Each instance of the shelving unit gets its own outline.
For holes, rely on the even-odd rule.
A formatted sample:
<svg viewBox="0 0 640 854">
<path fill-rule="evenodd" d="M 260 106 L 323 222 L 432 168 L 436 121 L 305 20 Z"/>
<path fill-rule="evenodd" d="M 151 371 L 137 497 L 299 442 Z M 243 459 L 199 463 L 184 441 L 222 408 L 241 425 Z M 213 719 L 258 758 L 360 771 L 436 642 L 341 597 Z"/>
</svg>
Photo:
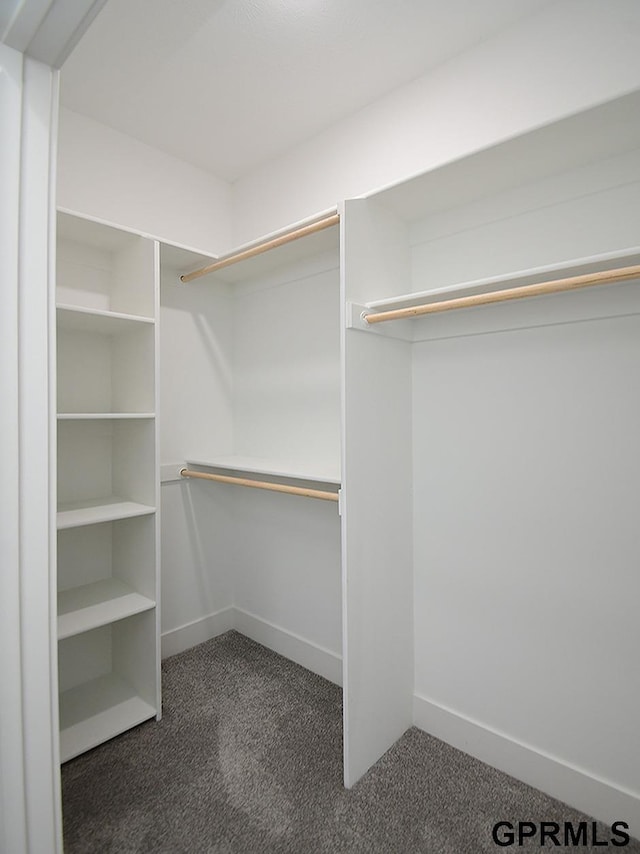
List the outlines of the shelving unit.
<svg viewBox="0 0 640 854">
<path fill-rule="evenodd" d="M 58 222 L 57 318 L 58 574 L 58 646 L 62 762 L 161 712 L 159 669 L 159 556 L 158 505 L 159 491 L 156 408 L 157 367 L 158 243 L 99 223 L 61 212 Z"/>
<path fill-rule="evenodd" d="M 640 402 L 633 378 L 640 372 L 640 279 L 369 324 L 362 315 L 637 265 L 639 258 L 637 223 L 640 217 L 640 102 L 637 92 L 346 204 L 343 215 L 346 318 L 345 344 L 344 599 L 346 779 L 353 784 L 412 723 L 579 808 L 607 818 L 606 801 L 614 802 L 614 788 L 638 791 L 638 751 L 630 762 L 627 749 L 638 741 L 634 702 L 612 705 L 566 675 L 613 667 L 638 696 L 635 650 L 640 639 L 634 612 L 640 592 L 634 486 L 640 477 L 637 438 L 640 427 Z M 599 743 L 598 778 L 612 781 L 610 789 L 585 773 L 559 782 L 555 762 L 531 771 L 540 752 L 574 768 L 591 769 L 593 743 Z M 545 674 L 543 692 L 525 676 L 533 671 Z M 594 626 L 610 628 L 593 642 Z"/>
</svg>

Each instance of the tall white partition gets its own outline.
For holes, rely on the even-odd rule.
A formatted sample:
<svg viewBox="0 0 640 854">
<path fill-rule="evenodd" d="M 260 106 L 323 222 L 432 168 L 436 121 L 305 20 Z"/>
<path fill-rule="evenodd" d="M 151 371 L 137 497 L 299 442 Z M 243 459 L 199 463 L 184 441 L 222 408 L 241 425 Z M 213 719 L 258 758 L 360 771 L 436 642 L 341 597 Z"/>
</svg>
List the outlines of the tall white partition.
<svg viewBox="0 0 640 854">
<path fill-rule="evenodd" d="M 343 338 L 344 378 L 343 521 L 344 771 L 345 785 L 352 786 L 412 723 L 413 663 L 411 344 L 349 328 Z M 343 300 L 356 302 L 404 284 L 408 260 L 406 233 L 396 219 L 365 200 L 346 201 L 342 219 L 342 260 Z"/>
</svg>

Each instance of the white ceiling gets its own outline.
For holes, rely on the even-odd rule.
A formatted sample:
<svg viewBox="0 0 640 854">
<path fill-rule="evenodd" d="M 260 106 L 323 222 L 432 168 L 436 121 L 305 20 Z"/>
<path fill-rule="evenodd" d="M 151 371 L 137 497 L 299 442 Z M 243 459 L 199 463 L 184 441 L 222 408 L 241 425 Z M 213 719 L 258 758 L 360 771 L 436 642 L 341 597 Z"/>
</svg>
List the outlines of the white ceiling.
<svg viewBox="0 0 640 854">
<path fill-rule="evenodd" d="M 507 26 L 549 4 L 550 0 L 109 0 L 65 64 L 62 73 L 62 105 L 231 181 L 274 157 Z"/>
</svg>

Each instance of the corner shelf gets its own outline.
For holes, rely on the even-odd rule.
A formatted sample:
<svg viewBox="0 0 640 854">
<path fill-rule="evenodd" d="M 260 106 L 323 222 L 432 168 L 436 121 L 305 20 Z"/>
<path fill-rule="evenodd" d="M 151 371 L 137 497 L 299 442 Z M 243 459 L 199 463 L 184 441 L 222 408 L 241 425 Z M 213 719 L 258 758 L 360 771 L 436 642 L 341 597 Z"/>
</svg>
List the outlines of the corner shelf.
<svg viewBox="0 0 640 854">
<path fill-rule="evenodd" d="M 298 231 L 303 232 L 324 220 L 337 219 L 337 208 L 331 208 L 234 248 L 221 256 L 207 259 L 204 266 L 220 263 L 222 268 L 206 274 L 213 281 L 234 284 L 270 274 L 284 267 L 324 253 L 337 253 L 339 248 L 339 227 L 337 221 L 315 232 L 300 235 L 300 239 L 286 240 L 287 236 Z M 191 274 L 191 270 L 181 269 L 180 273 Z M 193 268 L 193 262 L 189 260 L 189 266 Z"/>
<path fill-rule="evenodd" d="M 60 749 L 61 761 L 64 762 L 145 721 L 156 716 L 156 709 L 140 697 L 127 681 L 114 672 L 65 691 L 60 694 Z"/>
<path fill-rule="evenodd" d="M 155 507 L 113 496 L 111 497 L 60 505 L 57 515 L 57 526 L 58 530 L 117 520 L 155 513 Z"/>
<path fill-rule="evenodd" d="M 338 470 L 331 470 L 326 467 L 319 467 L 315 469 L 303 468 L 298 465 L 284 461 L 237 455 L 214 457 L 207 460 L 190 457 L 186 459 L 187 466 L 194 466 L 249 473 L 262 476 L 329 484 L 339 486 L 341 482 Z"/>
<path fill-rule="evenodd" d="M 154 601 L 136 592 L 132 588 L 115 578 L 110 578 L 64 591 L 58 592 L 58 641 L 156 607 Z"/>
</svg>

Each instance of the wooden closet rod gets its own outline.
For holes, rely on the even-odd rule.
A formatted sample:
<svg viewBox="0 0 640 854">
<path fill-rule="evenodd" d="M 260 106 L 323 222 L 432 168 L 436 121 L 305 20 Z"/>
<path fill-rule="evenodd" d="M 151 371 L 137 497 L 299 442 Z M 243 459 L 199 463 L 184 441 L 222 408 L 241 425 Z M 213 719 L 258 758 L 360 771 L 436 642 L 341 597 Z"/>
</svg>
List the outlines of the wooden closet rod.
<svg viewBox="0 0 640 854">
<path fill-rule="evenodd" d="M 596 285 L 610 284 L 640 277 L 640 264 L 627 267 L 587 274 L 541 283 L 528 285 L 492 292 L 461 297 L 443 301 L 375 313 L 363 314 L 363 318 L 370 324 L 412 317 L 451 310 L 537 296 L 578 289 Z"/>
<path fill-rule="evenodd" d="M 187 283 L 195 279 L 217 271 L 230 265 L 258 255 L 285 244 L 333 226 L 339 223 L 341 217 L 336 213 L 306 225 L 297 228 L 256 245 L 221 258 L 211 264 L 193 272 L 179 276 L 182 282 Z"/>
<path fill-rule="evenodd" d="M 338 493 L 334 492 L 318 490 L 312 488 L 291 486 L 291 485 L 266 482 L 244 478 L 200 472 L 189 470 L 185 468 L 180 471 L 182 477 L 198 478 L 220 482 L 235 485 L 269 490 L 324 500 L 339 501 Z"/>
</svg>

